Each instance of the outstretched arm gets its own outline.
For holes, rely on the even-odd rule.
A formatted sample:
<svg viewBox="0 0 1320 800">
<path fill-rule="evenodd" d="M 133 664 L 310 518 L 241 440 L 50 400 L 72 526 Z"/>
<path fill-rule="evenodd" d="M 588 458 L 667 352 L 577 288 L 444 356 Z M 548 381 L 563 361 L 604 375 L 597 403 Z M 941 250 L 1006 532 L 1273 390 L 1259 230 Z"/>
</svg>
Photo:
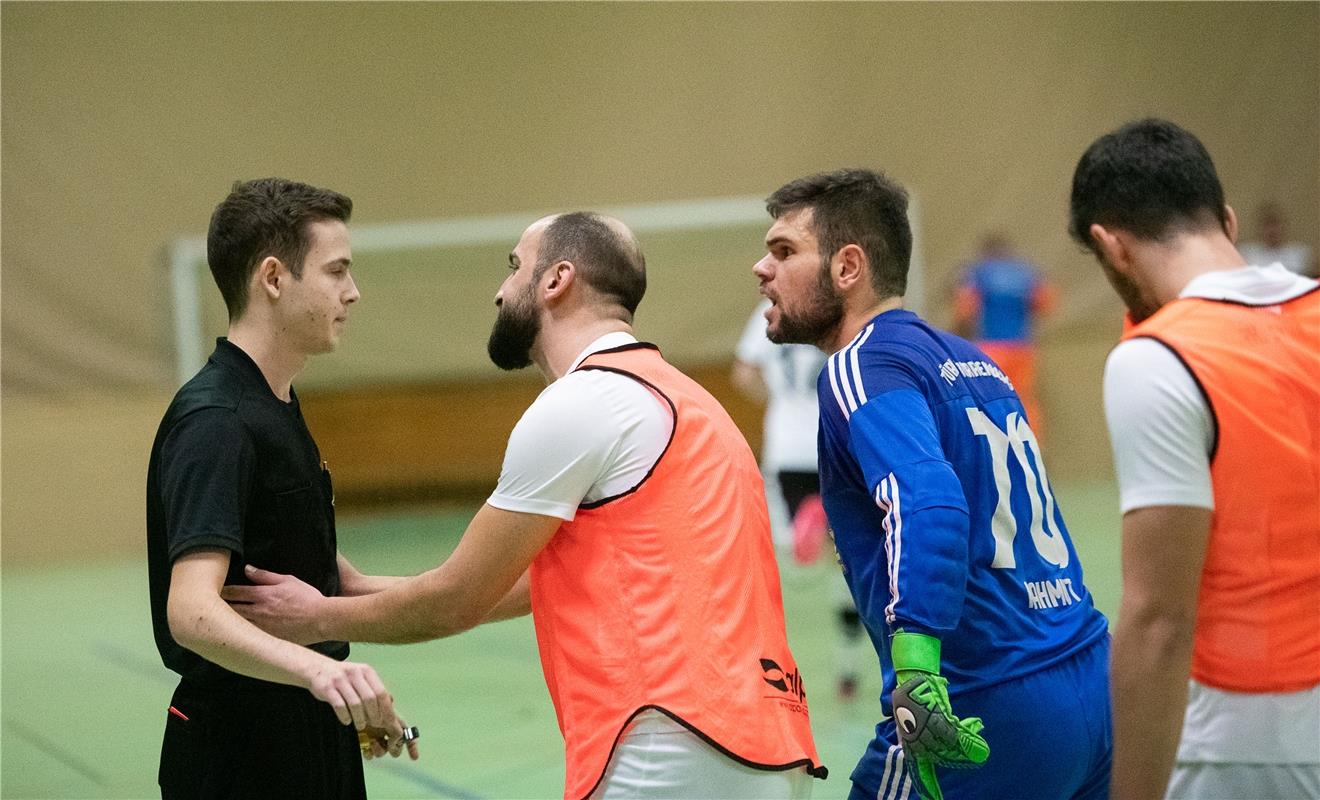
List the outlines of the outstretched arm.
<svg viewBox="0 0 1320 800">
<path fill-rule="evenodd" d="M 223 595 L 241 615 L 272 634 L 295 641 L 342 640 L 389 643 L 417 642 L 448 636 L 470 629 L 489 617 L 498 606 L 509 612 L 517 608 L 513 599 L 507 607 L 500 605 L 562 523 L 559 518 L 497 509 L 487 504 L 477 512 L 454 553 L 443 564 L 418 576 L 399 581 L 379 592 L 355 597 L 325 597 L 299 580 L 249 568 L 248 574 L 259 586 L 226 586 Z"/>
<path fill-rule="evenodd" d="M 375 593 L 389 588 L 405 580 L 405 577 L 393 576 L 374 576 L 366 575 L 359 571 L 342 553 L 338 553 L 337 558 L 340 580 L 340 592 L 342 596 L 352 597 Z"/>
<path fill-rule="evenodd" d="M 527 615 L 531 612 L 530 589 L 530 575 L 525 571 L 512 588 L 486 616 L 482 623 L 499 621 Z"/>
</svg>

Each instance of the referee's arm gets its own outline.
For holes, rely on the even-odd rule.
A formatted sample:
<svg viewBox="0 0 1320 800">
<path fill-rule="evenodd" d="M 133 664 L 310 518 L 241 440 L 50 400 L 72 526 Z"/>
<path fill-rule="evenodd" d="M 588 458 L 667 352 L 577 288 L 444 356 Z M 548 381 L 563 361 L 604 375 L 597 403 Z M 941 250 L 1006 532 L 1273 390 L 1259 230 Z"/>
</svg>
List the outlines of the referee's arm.
<svg viewBox="0 0 1320 800">
<path fill-rule="evenodd" d="M 219 548 L 198 548 L 182 554 L 174 563 L 167 603 L 168 622 L 171 635 L 181 645 L 225 669 L 262 680 L 301 687 L 331 705 L 342 724 L 354 724 L 359 730 L 369 727 L 382 727 L 400 736 L 402 731 L 389 693 L 372 667 L 361 663 L 337 661 L 315 651 L 275 637 L 248 623 L 220 598 L 221 590 L 229 566 L 230 552 Z"/>
</svg>

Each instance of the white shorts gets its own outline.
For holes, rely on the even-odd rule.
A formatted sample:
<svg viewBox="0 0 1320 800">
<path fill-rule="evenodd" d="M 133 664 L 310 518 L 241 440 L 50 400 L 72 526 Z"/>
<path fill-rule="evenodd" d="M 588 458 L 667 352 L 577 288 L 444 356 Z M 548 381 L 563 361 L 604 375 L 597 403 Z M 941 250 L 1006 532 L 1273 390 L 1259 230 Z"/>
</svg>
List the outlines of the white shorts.
<svg viewBox="0 0 1320 800">
<path fill-rule="evenodd" d="M 1213 688 L 1192 679 L 1189 683 L 1188 704 L 1175 766 L 1166 796 L 1170 800 L 1320 800 L 1320 686 L 1291 693 L 1242 693 Z"/>
<path fill-rule="evenodd" d="M 1320 800 L 1320 765 L 1288 764 L 1234 764 L 1178 763 L 1174 769 L 1165 800 Z"/>
<path fill-rule="evenodd" d="M 767 771 L 743 765 L 722 754 L 698 736 L 659 712 L 647 711 L 641 714 L 621 737 L 600 784 L 590 798 L 598 800 L 809 800 L 813 778 L 802 768 L 785 771 Z"/>
</svg>

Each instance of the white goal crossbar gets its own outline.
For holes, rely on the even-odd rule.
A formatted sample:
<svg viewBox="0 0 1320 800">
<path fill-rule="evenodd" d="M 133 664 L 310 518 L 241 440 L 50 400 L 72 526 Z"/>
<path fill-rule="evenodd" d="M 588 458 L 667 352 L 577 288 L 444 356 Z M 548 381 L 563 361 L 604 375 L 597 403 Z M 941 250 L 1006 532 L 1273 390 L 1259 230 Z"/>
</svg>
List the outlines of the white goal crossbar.
<svg viewBox="0 0 1320 800">
<path fill-rule="evenodd" d="M 352 226 L 352 247 L 356 253 L 398 251 L 488 244 L 498 242 L 514 243 L 528 224 L 545 214 L 521 213 L 465 217 L 445 220 L 416 221 Z M 205 364 L 201 276 L 206 268 L 206 242 L 204 237 L 177 237 L 168 249 L 176 375 L 179 384 L 187 380 Z M 770 222 L 762 197 L 743 196 L 624 206 L 600 211 L 623 220 L 635 233 L 695 231 Z M 909 218 L 913 233 L 913 252 L 909 274 L 907 306 L 921 312 L 924 292 L 918 207 L 914 197 L 909 204 Z"/>
</svg>

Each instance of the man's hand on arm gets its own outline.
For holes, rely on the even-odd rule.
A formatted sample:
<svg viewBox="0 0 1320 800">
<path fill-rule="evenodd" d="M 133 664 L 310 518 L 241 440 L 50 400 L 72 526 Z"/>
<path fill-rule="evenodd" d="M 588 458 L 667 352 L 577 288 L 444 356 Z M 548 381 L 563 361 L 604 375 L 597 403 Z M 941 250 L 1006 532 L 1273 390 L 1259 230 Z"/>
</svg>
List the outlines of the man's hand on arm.
<svg viewBox="0 0 1320 800">
<path fill-rule="evenodd" d="M 227 585 L 221 591 L 221 596 L 240 615 L 267 633 L 284 640 L 301 644 L 309 644 L 337 638 L 322 634 L 320 622 L 326 612 L 328 599 L 316 589 L 295 576 L 270 572 L 247 564 L 245 574 L 253 586 Z"/>
<path fill-rule="evenodd" d="M 1151 506 L 1127 511 L 1122 522 L 1122 601 L 1112 643 L 1111 672 L 1114 736 L 1114 753 L 1111 797 L 1115 800 L 1143 800 L 1163 796 L 1173 767 L 1185 713 L 1199 584 L 1207 548 L 1212 514 L 1211 509 L 1187 506 Z"/>
<path fill-rule="evenodd" d="M 896 674 L 896 687 L 891 701 L 898 735 L 921 797 L 940 800 L 942 796 L 935 770 L 937 766 L 965 768 L 979 766 L 989 757 L 989 747 L 980 733 L 983 727 L 980 718 L 958 719 L 953 713 L 948 697 L 946 679 L 939 675 L 940 641 L 931 636 L 898 630 L 891 639 L 891 655 Z"/>
<path fill-rule="evenodd" d="M 520 596 L 510 592 L 563 522 L 558 518 L 536 514 L 507 511 L 484 504 L 474 517 L 454 553 L 440 566 L 374 593 L 357 597 L 325 597 L 295 578 L 259 571 L 248 573 L 257 585 L 226 587 L 224 597 L 233 604 L 236 611 L 265 630 L 307 641 L 336 640 L 388 643 L 420 642 L 452 635 L 471 628 L 490 618 L 493 611 L 511 616 L 525 604 Z"/>
<path fill-rule="evenodd" d="M 199 549 L 184 554 L 173 563 L 167 609 L 170 632 L 178 643 L 221 667 L 253 678 L 306 688 L 317 698 L 331 705 L 341 723 L 363 729 L 370 727 L 382 728 L 395 736 L 402 736 L 402 727 L 395 713 L 392 698 L 373 668 L 366 664 L 337 661 L 309 649 L 269 635 L 243 619 L 220 598 L 221 589 L 229 566 L 230 552 L 219 549 Z"/>
</svg>

